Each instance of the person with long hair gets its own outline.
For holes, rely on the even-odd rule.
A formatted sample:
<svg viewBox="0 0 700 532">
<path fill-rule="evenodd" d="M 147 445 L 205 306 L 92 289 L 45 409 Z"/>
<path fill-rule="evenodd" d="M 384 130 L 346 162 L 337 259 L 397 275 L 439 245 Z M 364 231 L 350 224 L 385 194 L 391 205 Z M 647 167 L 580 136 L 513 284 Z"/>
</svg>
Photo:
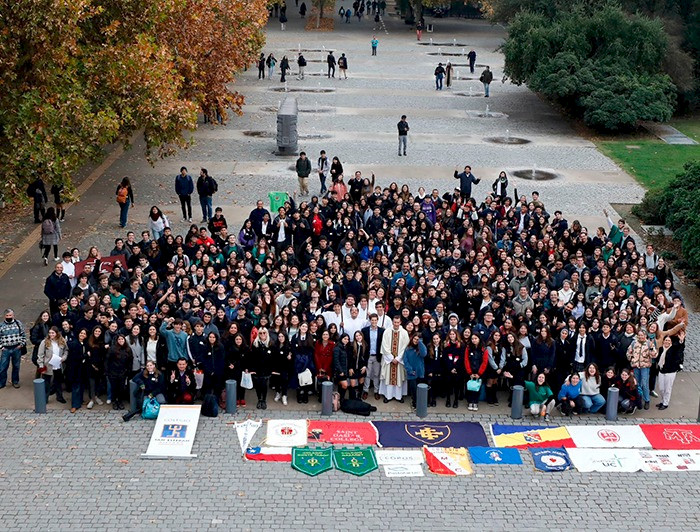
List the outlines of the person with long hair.
<svg viewBox="0 0 700 532">
<path fill-rule="evenodd" d="M 408 388 L 408 392 L 411 397 L 412 403 L 412 408 L 416 408 L 417 386 L 425 381 L 425 359 L 427 355 L 427 349 L 421 340 L 421 336 L 415 332 L 411 337 L 409 344 L 404 354 L 404 365 L 406 369 Z"/>
<path fill-rule="evenodd" d="M 148 219 L 148 226 L 152 234 L 153 240 L 159 240 L 163 234 L 165 229 L 171 226 L 166 216 L 158 207 L 154 205 L 151 208 Z"/>
<path fill-rule="evenodd" d="M 583 400 L 581 396 L 582 385 L 579 373 L 572 373 L 567 381 L 563 385 L 560 390 L 558 397 L 560 403 L 562 414 L 565 416 L 576 415 L 580 414 L 583 408 Z"/>
<path fill-rule="evenodd" d="M 348 361 L 348 373 L 350 389 L 349 397 L 352 399 L 360 398 L 367 371 L 367 365 L 369 357 L 368 347 L 365 341 L 362 331 L 355 331 L 353 341 L 349 350 Z"/>
<path fill-rule="evenodd" d="M 273 350 L 273 345 L 269 337 L 269 331 L 265 328 L 260 328 L 257 335 L 252 345 L 251 354 L 248 363 L 248 372 L 251 374 L 258 401 L 256 408 L 264 410 L 268 408 L 266 401 L 270 376 Z"/>
<path fill-rule="evenodd" d="M 82 407 L 83 399 L 84 383 L 86 379 L 86 374 L 88 362 L 87 355 L 87 345 L 88 331 L 84 328 L 79 330 L 75 339 L 68 343 L 68 353 L 66 361 L 66 371 L 68 380 L 71 384 L 71 413 L 74 413 Z"/>
<path fill-rule="evenodd" d="M 313 377 L 317 371 L 314 362 L 314 350 L 316 341 L 310 331 L 309 325 L 305 322 L 301 322 L 299 332 L 293 338 L 291 343 L 294 365 L 294 375 L 291 380 L 292 387 L 297 389 L 297 403 L 308 403 L 308 396 L 313 392 Z M 307 379 L 307 383 L 302 383 L 299 379 Z"/>
<path fill-rule="evenodd" d="M 40 313 L 30 331 L 30 340 L 33 345 L 32 356 L 32 361 L 35 366 L 37 366 L 37 370 L 35 374 L 35 378 L 40 378 L 40 374 L 38 371 L 38 357 L 39 347 L 42 341 L 48 336 L 48 332 L 51 326 L 48 308 Z"/>
<path fill-rule="evenodd" d="M 658 377 L 659 391 L 661 398 L 661 402 L 656 405 L 659 410 L 665 410 L 669 405 L 674 382 L 677 373 L 683 365 L 686 333 L 683 330 L 679 332 L 677 341 L 673 341 L 670 336 L 664 337 L 662 345 L 659 351 L 658 363 L 659 373 Z"/>
<path fill-rule="evenodd" d="M 445 340 L 443 345 L 442 362 L 442 373 L 444 380 L 444 390 L 446 394 L 446 407 L 450 407 L 457 408 L 459 397 L 462 392 L 464 382 L 465 368 L 464 361 L 465 349 L 458 334 L 456 329 L 450 329 Z M 455 401 L 450 401 L 453 395 Z"/>
<path fill-rule="evenodd" d="M 247 357 L 249 353 L 249 348 L 243 335 L 237 332 L 237 325 L 233 322 L 223 339 L 224 343 L 226 356 L 225 361 L 225 376 L 227 380 L 230 379 L 236 380 L 237 384 L 237 406 L 246 407 L 245 397 L 246 389 L 241 386 L 242 374 L 247 367 Z"/>
<path fill-rule="evenodd" d="M 44 214 L 41 226 L 41 239 L 42 257 L 44 265 L 48 265 L 48 257 L 51 247 L 53 247 L 54 261 L 59 262 L 58 251 L 58 245 L 62 237 L 61 225 L 57 217 L 53 207 L 49 207 Z"/>
<path fill-rule="evenodd" d="M 618 407 L 618 411 L 629 414 L 634 414 L 641 404 L 641 398 L 639 392 L 639 385 L 631 369 L 627 367 L 621 371 L 619 377 L 615 380 L 615 385 L 619 390 Z"/>
<path fill-rule="evenodd" d="M 498 406 L 497 387 L 499 378 L 502 376 L 506 361 L 506 352 L 501 344 L 502 336 L 500 331 L 494 331 L 491 335 L 486 347 L 488 354 L 488 364 L 484 376 L 486 380 L 486 400 L 489 405 Z"/>
<path fill-rule="evenodd" d="M 128 215 L 129 207 L 135 205 L 132 186 L 129 178 L 125 176 L 118 185 L 116 191 L 116 200 L 120 208 L 120 217 L 119 224 L 121 228 L 125 228 L 128 222 Z"/>
<path fill-rule="evenodd" d="M 335 348 L 335 343 L 331 339 L 330 329 L 322 332 L 320 339 L 315 343 L 314 350 L 314 365 L 316 369 L 316 378 L 318 401 L 321 402 L 321 387 L 322 383 L 332 379 L 333 373 L 333 352 Z"/>
<path fill-rule="evenodd" d="M 345 399 L 346 392 L 348 387 L 348 375 L 350 339 L 349 334 L 343 333 L 336 344 L 333 351 L 333 373 L 340 397 L 341 401 Z"/>
<path fill-rule="evenodd" d="M 503 375 L 506 379 L 507 385 L 509 389 L 509 399 L 508 406 L 510 407 L 512 403 L 512 395 L 513 387 L 517 385 L 524 385 L 525 368 L 528 366 L 528 354 L 527 349 L 523 346 L 522 339 L 518 340 L 513 332 L 506 333 L 504 346 L 506 361 L 503 370 Z"/>
<path fill-rule="evenodd" d="M 583 372 L 579 372 L 582 384 L 582 388 L 581 395 L 583 403 L 583 412 L 587 412 L 594 413 L 598 412 L 602 409 L 606 402 L 605 398 L 601 394 L 601 376 L 597 364 L 591 362 Z"/>
<path fill-rule="evenodd" d="M 68 356 L 68 348 L 65 340 L 58 327 L 52 326 L 49 330 L 46 338 L 39 344 L 38 357 L 39 371 L 42 375 L 45 384 L 46 400 L 49 401 L 51 386 L 53 380 L 56 396 L 56 400 L 61 403 L 66 403 L 63 394 L 62 386 L 63 384 L 63 364 L 66 360 Z"/>
<path fill-rule="evenodd" d="M 550 421 L 550 413 L 554 409 L 556 402 L 554 395 L 551 389 L 547 384 L 546 380 L 547 376 L 544 372 L 539 372 L 533 381 L 529 380 L 525 381 L 525 388 L 528 393 L 528 406 L 532 415 L 537 417 L 541 417 L 546 421 Z"/>
<path fill-rule="evenodd" d="M 92 409 L 95 403 L 102 406 L 103 402 L 98 395 L 99 387 L 102 386 L 105 379 L 105 364 L 107 348 L 102 328 L 98 325 L 93 328 L 88 337 L 86 354 L 88 391 L 89 401 L 87 405 L 87 409 Z"/>
<path fill-rule="evenodd" d="M 281 401 L 284 406 L 288 406 L 288 399 L 287 395 L 291 368 L 293 364 L 293 359 L 291 347 L 286 332 L 281 330 L 275 334 L 277 341 L 274 347 L 271 365 L 270 387 L 276 392 L 274 399 L 275 403 Z"/>
<path fill-rule="evenodd" d="M 640 326 L 635 339 L 630 345 L 627 351 L 627 358 L 634 373 L 635 380 L 638 382 L 642 394 L 643 406 L 645 410 L 649 410 L 650 399 L 649 380 L 650 370 L 652 363 L 652 359 L 658 357 L 658 351 L 655 342 L 649 339 L 644 329 Z"/>
<path fill-rule="evenodd" d="M 106 364 L 106 374 L 111 386 L 112 396 L 112 408 L 115 410 L 124 410 L 122 400 L 125 394 L 127 378 L 132 367 L 133 354 L 123 334 L 117 334 L 114 342 L 109 349 L 107 353 Z"/>
<path fill-rule="evenodd" d="M 478 411 L 478 405 L 482 382 L 482 378 L 488 366 L 488 351 L 482 344 L 481 337 L 476 333 L 472 333 L 469 342 L 466 347 L 464 359 L 465 373 L 468 380 L 466 397 L 468 401 L 468 409 L 474 411 Z"/>
</svg>

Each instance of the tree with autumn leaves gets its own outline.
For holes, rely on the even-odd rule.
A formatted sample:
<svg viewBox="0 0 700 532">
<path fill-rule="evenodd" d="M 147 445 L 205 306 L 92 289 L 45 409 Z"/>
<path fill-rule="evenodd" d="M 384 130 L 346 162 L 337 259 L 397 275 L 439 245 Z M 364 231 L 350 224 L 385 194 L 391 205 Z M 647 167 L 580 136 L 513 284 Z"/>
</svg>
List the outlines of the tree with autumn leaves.
<svg viewBox="0 0 700 532">
<path fill-rule="evenodd" d="M 119 141 L 126 142 L 134 132 L 143 131 L 148 157 L 152 160 L 172 153 L 188 143 L 182 132 L 196 128 L 198 111 L 213 117 L 218 110 L 225 120 L 230 112 L 241 114 L 242 96 L 229 89 L 236 73 L 254 61 L 263 43 L 263 30 L 267 17 L 266 0 L 49 0 L 4 0 L 0 14 L 0 156 L 3 162 L 3 180 L 0 191 L 6 197 L 20 196 L 28 183 L 38 174 L 48 183 L 61 181 L 71 187 L 71 175 L 83 162 L 99 156 L 104 145 Z"/>
</svg>

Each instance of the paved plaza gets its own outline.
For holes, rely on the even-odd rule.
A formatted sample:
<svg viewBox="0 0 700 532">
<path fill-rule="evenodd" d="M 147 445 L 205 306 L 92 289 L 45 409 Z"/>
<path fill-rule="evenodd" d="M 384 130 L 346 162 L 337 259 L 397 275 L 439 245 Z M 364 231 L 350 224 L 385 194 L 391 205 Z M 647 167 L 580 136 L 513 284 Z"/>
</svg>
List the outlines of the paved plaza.
<svg viewBox="0 0 700 532">
<path fill-rule="evenodd" d="M 645 190 L 577 132 L 557 111 L 526 88 L 502 82 L 503 57 L 497 50 L 505 31 L 484 21 L 439 19 L 434 34 L 424 34 L 424 42 L 459 43 L 465 46 L 420 46 L 410 28 L 393 15 L 385 18 L 387 33 L 378 31 L 379 55 L 371 57 L 372 20 L 338 24 L 334 33 L 305 33 L 293 3 L 289 2 L 289 22 L 284 33 L 275 19 L 269 22 L 265 52 L 288 56 L 294 73 L 297 48 L 310 49 L 305 81 L 290 74 L 286 94 L 276 72 L 273 80 L 258 81 L 256 67 L 242 74 L 235 88 L 247 97 L 243 117 L 233 117 L 227 126 L 199 125 L 191 149 L 150 167 L 139 148 L 114 155 L 96 176 L 97 180 L 68 211 L 63 244 L 86 251 L 93 244 L 108 253 L 120 231 L 114 189 L 124 174 L 132 178 L 136 203 L 130 212 L 130 228 L 138 232 L 144 227 L 149 206 L 159 204 L 171 220 L 175 233 L 185 233 L 172 183 L 182 164 L 194 175 L 204 166 L 220 185 L 213 204 L 220 205 L 236 233 L 256 200 L 275 190 L 293 192 L 297 179 L 290 167 L 297 158 L 275 156 L 276 107 L 285 96 L 295 96 L 303 112 L 299 114 L 300 147 L 315 161 L 321 149 L 341 159 L 347 174 L 358 169 L 384 187 L 394 181 L 444 191 L 454 188 L 453 169 L 469 164 L 482 180 L 474 195 L 483 199 L 500 170 L 547 170 L 559 176 L 549 182 L 510 178 L 520 194 L 538 190 L 549 211 L 561 209 L 569 221 L 577 219 L 590 228 L 606 225 L 601 211 L 612 203 L 640 202 Z M 118 414 L 103 407 L 73 415 L 51 403 L 48 415 L 31 414 L 33 367 L 27 357 L 23 366 L 21 390 L 0 389 L 0 530 L 234 530 L 544 530 L 697 530 L 699 473 L 627 474 L 535 473 L 529 453 L 522 453 L 524 466 L 499 468 L 479 466 L 471 477 L 386 478 L 378 471 L 359 479 L 334 470 L 313 479 L 291 469 L 289 464 L 244 462 L 232 422 L 261 412 L 249 408 L 233 417 L 201 418 L 191 461 L 149 461 L 138 458 L 147 447 L 153 423 L 136 418 L 125 425 Z M 19 319 L 28 325 L 47 304 L 41 289 L 50 270 L 41 264 L 35 240 L 18 248 L 17 261 L 0 266 L 3 307 L 13 306 Z M 695 421 L 700 381 L 700 318 L 691 312 L 685 371 L 678 376 L 672 405 L 665 412 L 647 411 L 620 423 Z M 440 421 L 512 422 L 502 401 L 501 408 L 483 408 L 477 413 L 436 408 L 426 419 Z M 484 98 L 478 73 L 470 74 L 464 57 L 446 55 L 474 49 L 479 63 L 495 71 L 490 98 Z M 450 90 L 435 91 L 433 71 L 438 61 L 454 60 L 460 78 Z M 323 60 L 327 49 L 348 55 L 348 80 L 327 79 Z M 284 409 L 271 402 L 266 417 L 319 418 L 319 404 Z M 411 126 L 407 157 L 397 157 L 396 121 L 405 113 Z M 371 418 L 405 420 L 415 418 L 408 406 L 393 402 Z M 520 145 L 499 145 L 486 140 L 492 137 L 520 137 L 530 142 Z M 602 416 L 574 418 L 573 423 L 602 423 Z M 501 118 L 479 118 L 487 106 Z M 309 185 L 313 194 L 320 188 L 312 175 Z M 260 444 L 263 428 L 253 441 Z M 343 413 L 333 419 L 351 419 Z"/>
</svg>

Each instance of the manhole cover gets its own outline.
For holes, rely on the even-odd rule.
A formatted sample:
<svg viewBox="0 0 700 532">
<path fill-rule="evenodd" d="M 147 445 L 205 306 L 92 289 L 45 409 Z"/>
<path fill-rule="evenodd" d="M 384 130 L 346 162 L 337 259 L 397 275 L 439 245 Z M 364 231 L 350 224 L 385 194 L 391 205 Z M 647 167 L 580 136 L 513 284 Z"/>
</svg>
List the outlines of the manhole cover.
<svg viewBox="0 0 700 532">
<path fill-rule="evenodd" d="M 506 136 L 508 137 L 488 137 L 483 140 L 491 143 L 507 145 L 520 145 L 530 143 L 531 141 L 527 139 L 518 137 Z"/>
<path fill-rule="evenodd" d="M 524 169 L 522 170 L 517 170 L 512 172 L 513 176 L 524 179 L 539 181 L 551 180 L 560 177 L 556 173 L 543 170 L 533 169 Z"/>
<path fill-rule="evenodd" d="M 276 87 L 276 88 L 269 89 L 274 92 L 288 92 L 311 93 L 328 93 L 335 92 L 336 89 L 332 88 L 303 88 L 293 87 L 286 89 L 283 87 Z"/>
</svg>

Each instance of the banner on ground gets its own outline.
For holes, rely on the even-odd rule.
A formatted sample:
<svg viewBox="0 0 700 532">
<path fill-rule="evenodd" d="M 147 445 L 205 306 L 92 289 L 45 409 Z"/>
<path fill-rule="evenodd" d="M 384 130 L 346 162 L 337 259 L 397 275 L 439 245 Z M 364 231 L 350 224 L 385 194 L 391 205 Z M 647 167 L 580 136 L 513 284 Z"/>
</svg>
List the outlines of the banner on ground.
<svg viewBox="0 0 700 532">
<path fill-rule="evenodd" d="M 267 425 L 266 444 L 270 446 L 285 447 L 301 447 L 307 445 L 307 420 L 302 419 L 300 420 L 268 420 Z"/>
<path fill-rule="evenodd" d="M 686 425 L 680 424 L 671 425 L 663 424 L 641 424 L 640 427 L 653 449 L 664 450 L 700 450 L 700 425 L 696 424 L 690 424 Z"/>
<path fill-rule="evenodd" d="M 589 448 L 642 448 L 651 446 L 641 429 L 638 425 L 591 426 L 579 425 L 568 425 L 566 427 L 576 447 Z"/>
<path fill-rule="evenodd" d="M 558 472 L 570 469 L 572 464 L 566 449 L 562 447 L 556 448 L 530 448 L 534 464 L 537 470 L 548 472 Z"/>
<path fill-rule="evenodd" d="M 407 464 L 403 465 L 399 464 L 390 464 L 382 466 L 386 477 L 390 478 L 413 477 L 420 477 L 424 476 L 422 465 L 418 464 Z"/>
<path fill-rule="evenodd" d="M 350 422 L 311 420 L 308 423 L 308 437 L 309 441 L 317 441 L 337 444 L 354 445 L 377 445 L 377 434 L 375 428 L 368 422 Z"/>
<path fill-rule="evenodd" d="M 638 451 L 640 460 L 642 463 L 642 470 L 646 472 L 688 471 L 700 471 L 700 452 L 694 451 L 689 451 L 667 450 L 666 451 L 656 450 L 650 451 L 645 450 Z"/>
<path fill-rule="evenodd" d="M 358 448 L 353 449 L 345 448 L 333 448 L 333 463 L 335 468 L 343 472 L 352 474 L 358 476 L 362 476 L 378 468 L 377 460 L 372 447 Z"/>
<path fill-rule="evenodd" d="M 245 452 L 245 459 L 252 461 L 288 462 L 292 461 L 292 448 L 284 447 L 248 447 Z"/>
<path fill-rule="evenodd" d="M 383 447 L 420 447 L 424 446 L 437 447 L 455 447 L 488 446 L 488 441 L 482 426 L 476 422 L 411 422 L 389 421 L 372 421 L 372 425 L 378 430 L 378 446 Z"/>
<path fill-rule="evenodd" d="M 245 453 L 249 446 L 255 433 L 262 426 L 262 421 L 257 421 L 250 419 L 240 422 L 236 422 L 235 427 L 241 448 L 241 452 Z"/>
<path fill-rule="evenodd" d="M 429 469 L 433 474 L 454 476 L 457 475 L 469 475 L 473 473 L 468 453 L 466 448 L 438 447 L 424 447 L 425 459 Z"/>
<path fill-rule="evenodd" d="M 304 447 L 296 447 L 292 449 L 292 468 L 311 476 L 315 476 L 332 469 L 332 447 L 323 448 L 319 447 L 314 448 Z"/>
<path fill-rule="evenodd" d="M 473 464 L 498 465 L 522 465 L 522 459 L 517 448 L 479 447 L 469 447 L 469 451 Z"/>
<path fill-rule="evenodd" d="M 124 272 L 126 272 L 127 266 L 126 255 L 118 255 L 116 256 L 101 257 L 100 261 L 98 274 L 105 273 L 111 273 L 116 263 L 119 262 Z M 93 258 L 75 263 L 75 275 L 76 279 L 84 270 L 86 265 L 94 266 L 97 260 Z"/>
<path fill-rule="evenodd" d="M 572 448 L 567 451 L 574 467 L 581 472 L 635 472 L 643 469 L 643 463 L 640 457 L 639 451 L 634 449 L 603 449 L 581 448 Z"/>
<path fill-rule="evenodd" d="M 161 405 L 148 448 L 142 457 L 159 459 L 168 458 L 192 458 L 198 456 L 191 453 L 200 415 L 201 405 Z"/>
<path fill-rule="evenodd" d="M 424 461 L 424 456 L 422 450 L 418 449 L 413 450 L 393 449 L 377 449 L 375 453 L 379 465 L 421 465 Z"/>
<path fill-rule="evenodd" d="M 510 425 L 498 424 L 491 424 L 491 433 L 496 447 L 515 447 L 519 448 L 536 447 L 575 447 L 574 443 L 569 434 L 566 427 L 561 426 L 557 427 L 545 426 Z"/>
</svg>

